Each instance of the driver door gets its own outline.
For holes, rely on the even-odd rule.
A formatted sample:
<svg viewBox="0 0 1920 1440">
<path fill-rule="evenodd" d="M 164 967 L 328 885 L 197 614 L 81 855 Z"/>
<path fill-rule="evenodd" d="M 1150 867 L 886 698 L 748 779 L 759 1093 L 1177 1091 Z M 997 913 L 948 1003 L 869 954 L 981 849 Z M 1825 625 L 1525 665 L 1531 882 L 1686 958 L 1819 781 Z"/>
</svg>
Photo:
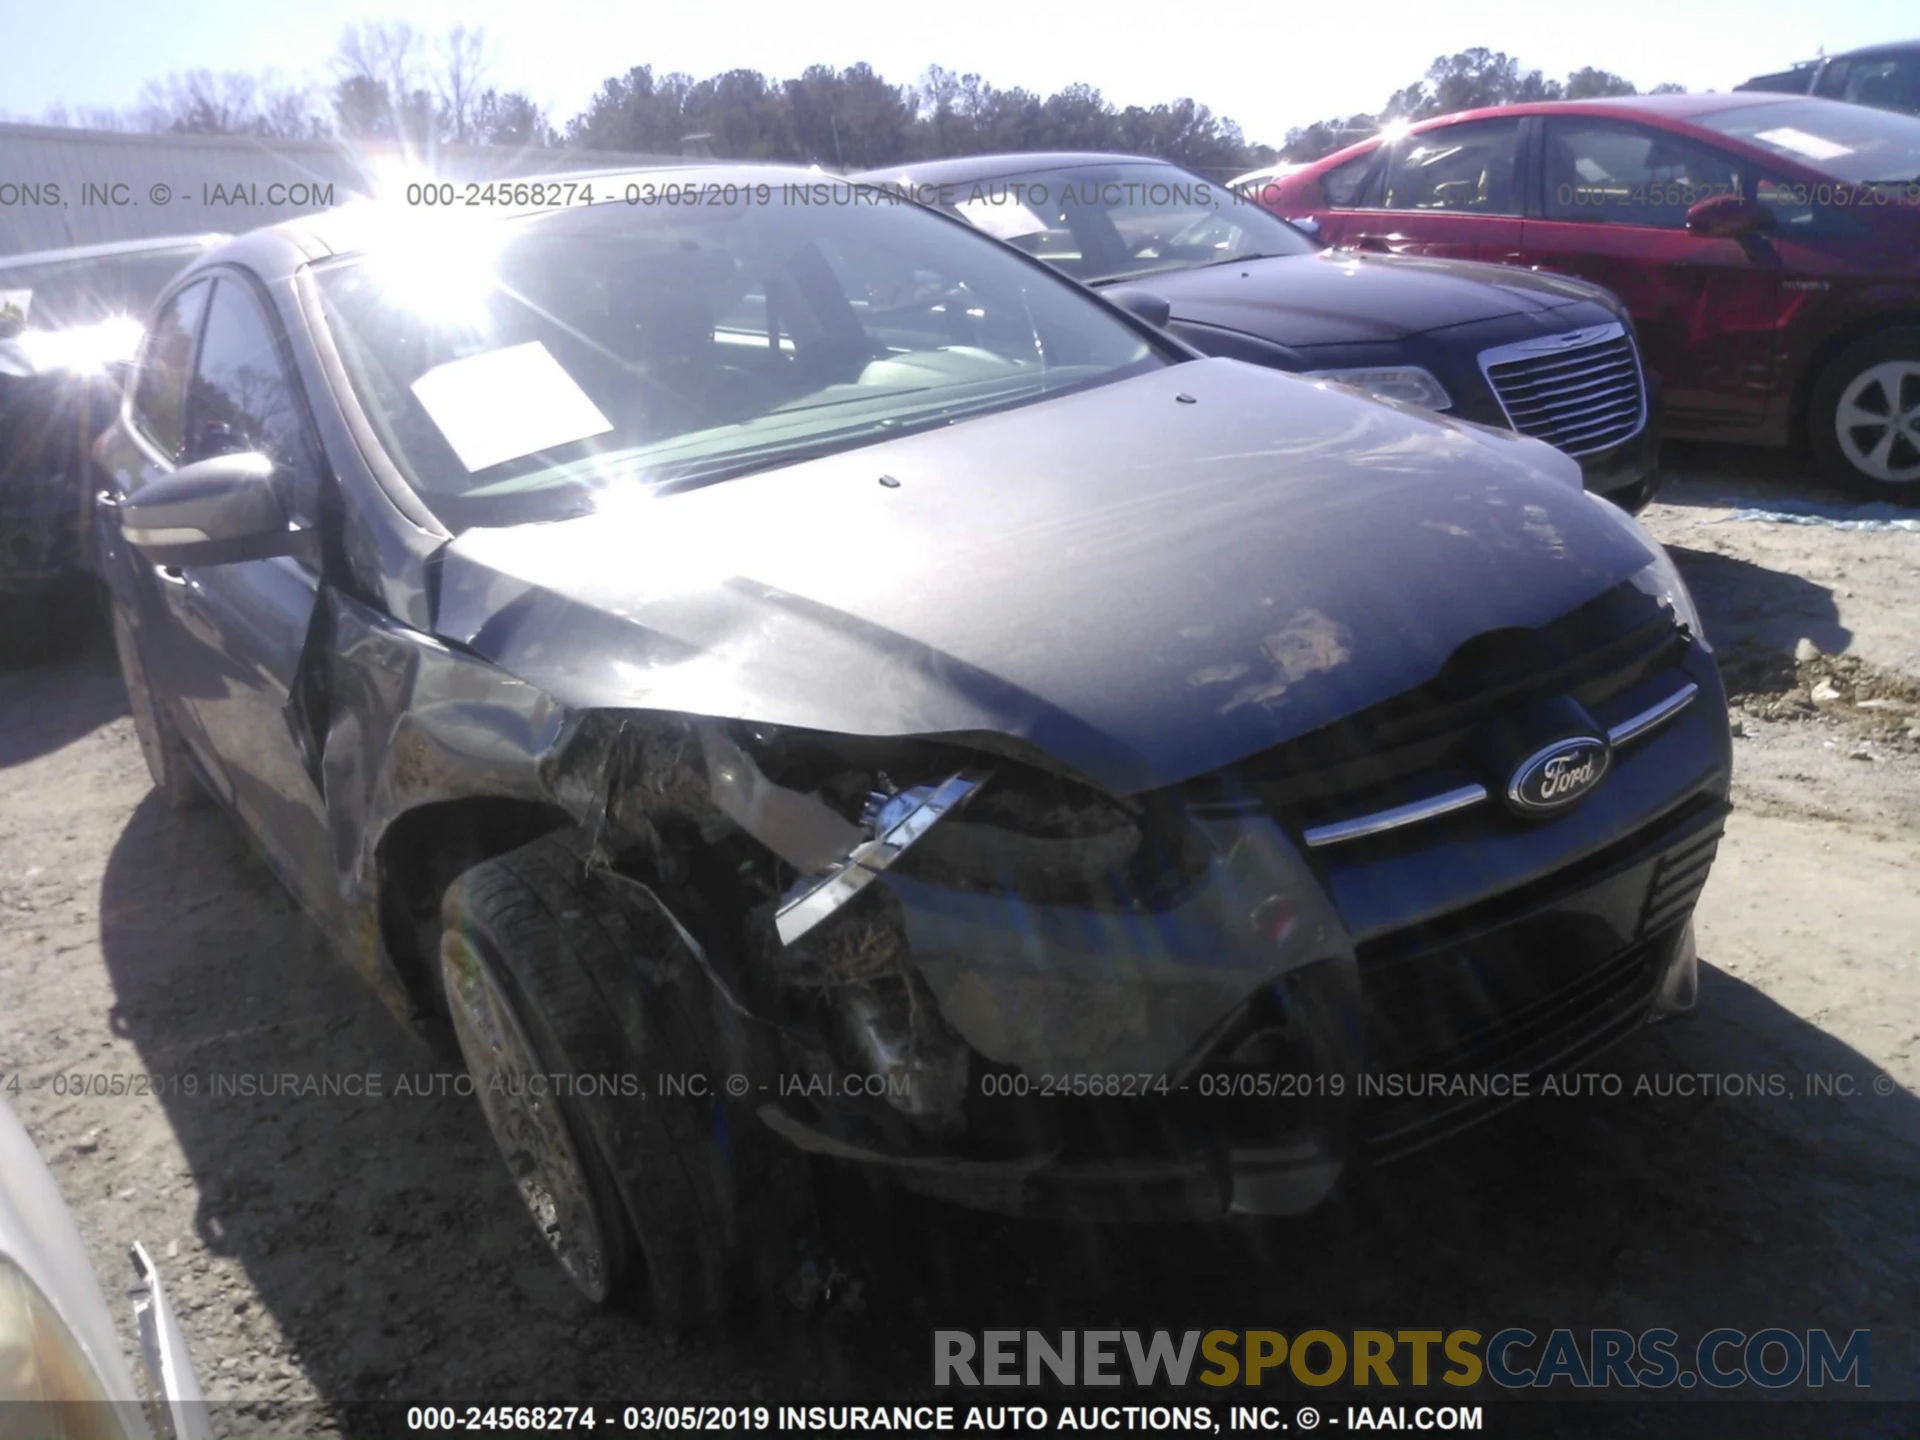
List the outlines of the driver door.
<svg viewBox="0 0 1920 1440">
<path fill-rule="evenodd" d="M 1677 427 L 1751 427 L 1764 421 L 1772 395 L 1781 274 L 1779 253 L 1763 240 L 1703 237 L 1686 230 L 1687 211 L 1696 202 L 1724 194 L 1752 193 L 1738 159 L 1717 149 L 1652 128 L 1604 118 L 1555 116 L 1545 121 L 1542 213 L 1525 221 L 1522 248 L 1526 262 L 1539 269 L 1568 274 L 1601 284 L 1622 298 L 1634 318 L 1647 366 L 1660 376 L 1668 422 Z"/>
<path fill-rule="evenodd" d="M 282 879 L 322 914 L 333 887 L 324 806 L 305 729 L 296 720 L 290 703 L 318 597 L 320 580 L 317 547 L 304 554 L 249 562 L 180 568 L 166 591 L 171 615 L 171 659 L 181 672 L 185 702 L 232 785 L 232 804 L 254 833 Z M 226 453 L 256 451 L 274 458 L 285 476 L 287 506 L 295 524 L 316 537 L 323 462 L 279 329 L 261 292 L 238 271 L 221 271 L 215 279 L 186 393 L 184 464 Z"/>
</svg>

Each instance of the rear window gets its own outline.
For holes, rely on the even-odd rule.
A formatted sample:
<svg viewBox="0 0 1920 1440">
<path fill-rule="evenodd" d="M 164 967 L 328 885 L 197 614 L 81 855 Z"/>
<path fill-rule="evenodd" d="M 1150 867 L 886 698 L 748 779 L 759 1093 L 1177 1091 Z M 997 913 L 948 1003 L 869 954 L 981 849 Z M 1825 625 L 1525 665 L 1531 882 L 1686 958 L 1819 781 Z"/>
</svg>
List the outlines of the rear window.
<svg viewBox="0 0 1920 1440">
<path fill-rule="evenodd" d="M 1920 181 L 1920 117 L 1826 100 L 1810 99 L 1738 107 L 1697 116 L 1697 123 L 1725 135 L 1760 146 L 1801 165 L 1849 183 L 1907 184 Z"/>
<path fill-rule="evenodd" d="M 1314 253 L 1315 242 L 1260 207 L 1257 190 L 1247 195 L 1166 164 L 1121 163 L 1020 173 L 979 181 L 955 198 L 954 209 L 970 223 L 1079 280 L 1096 283 L 1203 266 Z"/>
</svg>

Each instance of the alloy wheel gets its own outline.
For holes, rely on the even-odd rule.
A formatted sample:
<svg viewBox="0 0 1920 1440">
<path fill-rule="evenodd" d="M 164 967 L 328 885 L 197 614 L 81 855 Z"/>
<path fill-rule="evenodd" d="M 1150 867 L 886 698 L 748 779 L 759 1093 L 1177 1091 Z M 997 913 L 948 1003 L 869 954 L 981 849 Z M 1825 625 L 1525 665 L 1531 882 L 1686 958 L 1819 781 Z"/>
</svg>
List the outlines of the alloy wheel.
<svg viewBox="0 0 1920 1440">
<path fill-rule="evenodd" d="M 492 967 L 466 937 L 449 930 L 442 943 L 442 968 L 453 1026 L 486 1119 L 526 1207 L 544 1238 L 580 1292 L 598 1304 L 611 1293 L 610 1248 L 588 1175 L 555 1092 L 555 1077 L 540 1059 Z"/>
<path fill-rule="evenodd" d="M 1838 442 L 1845 459 L 1858 471 L 1880 482 L 1901 484 L 1920 482 L 1920 360 L 1896 359 L 1873 365 L 1852 378 L 1841 395 L 1834 416 Z"/>
</svg>

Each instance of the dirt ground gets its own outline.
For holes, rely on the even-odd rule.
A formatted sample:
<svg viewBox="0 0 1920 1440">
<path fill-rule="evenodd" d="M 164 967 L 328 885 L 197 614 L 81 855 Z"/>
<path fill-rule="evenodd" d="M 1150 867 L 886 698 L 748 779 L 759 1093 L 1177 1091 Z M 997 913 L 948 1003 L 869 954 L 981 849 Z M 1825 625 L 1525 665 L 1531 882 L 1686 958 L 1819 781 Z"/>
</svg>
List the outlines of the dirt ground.
<svg viewBox="0 0 1920 1440">
<path fill-rule="evenodd" d="M 1871 1329 L 1873 1397 L 1920 1401 L 1920 882 L 1920 533 L 1739 520 L 1738 511 L 1821 496 L 1786 459 L 1691 449 L 1671 456 L 1672 484 L 1646 517 L 1693 583 L 1737 703 L 1737 810 L 1697 916 L 1705 982 L 1698 1015 L 1640 1035 L 1597 1067 L 1627 1079 L 1625 1097 L 1541 1098 L 1444 1147 L 1357 1182 L 1339 1204 L 1304 1220 L 1140 1231 L 1010 1224 L 918 1203 L 861 1201 L 831 1255 L 857 1282 L 805 1312 L 779 1296 L 727 1338 L 674 1340 L 634 1311 L 594 1311 L 575 1299 L 521 1213 L 472 1100 L 439 1091 L 452 1073 L 337 963 L 219 813 L 167 814 L 151 795 L 108 646 L 96 641 L 50 664 L 0 676 L 0 1085 L 51 1162 L 110 1287 L 126 1274 L 125 1244 L 146 1241 L 180 1303 L 199 1372 L 231 1434 L 368 1428 L 354 1402 L 386 1398 L 439 1403 L 885 1400 L 928 1385 L 931 1327 L 1442 1326 L 1668 1326 L 1690 1338 L 1716 1326 Z M 381 1098 L 231 1093 L 287 1073 L 381 1076 Z M 1683 1097 L 1632 1097 L 1639 1075 L 1711 1077 Z"/>
</svg>

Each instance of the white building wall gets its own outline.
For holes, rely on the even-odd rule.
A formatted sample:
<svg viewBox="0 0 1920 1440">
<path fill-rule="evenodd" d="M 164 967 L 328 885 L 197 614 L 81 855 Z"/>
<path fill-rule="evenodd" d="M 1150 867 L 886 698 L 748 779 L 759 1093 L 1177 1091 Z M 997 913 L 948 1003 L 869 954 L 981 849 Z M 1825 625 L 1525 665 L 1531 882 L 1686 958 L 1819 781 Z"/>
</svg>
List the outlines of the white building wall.
<svg viewBox="0 0 1920 1440">
<path fill-rule="evenodd" d="M 461 181 L 495 178 L 531 178 L 555 173 L 687 163 L 677 157 L 626 155 L 561 148 L 445 147 L 411 157 L 394 143 L 300 142 L 227 137 L 152 135 L 0 123 L 0 255 L 148 237 L 218 232 L 235 234 L 345 202 L 368 191 L 372 176 L 405 173 Z"/>
</svg>

